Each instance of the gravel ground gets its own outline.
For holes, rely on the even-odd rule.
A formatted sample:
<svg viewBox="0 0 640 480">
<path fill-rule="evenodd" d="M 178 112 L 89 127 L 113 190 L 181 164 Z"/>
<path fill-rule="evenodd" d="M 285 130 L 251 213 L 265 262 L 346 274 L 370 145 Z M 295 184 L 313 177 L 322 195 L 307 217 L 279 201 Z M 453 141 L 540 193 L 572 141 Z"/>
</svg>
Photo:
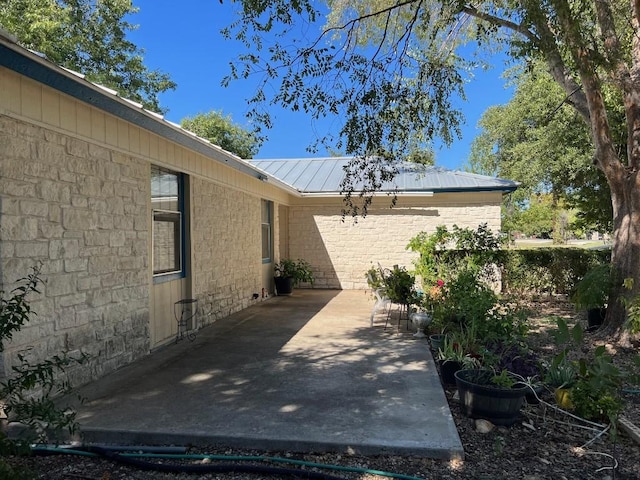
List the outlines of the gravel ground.
<svg viewBox="0 0 640 480">
<path fill-rule="evenodd" d="M 508 428 L 498 427 L 487 433 L 477 432 L 475 422 L 462 414 L 455 398 L 455 388 L 447 388 L 446 393 L 465 451 L 465 460 L 443 461 L 413 457 L 387 456 L 362 456 L 346 454 L 301 454 L 286 452 L 262 452 L 233 450 L 218 446 L 188 450 L 195 454 L 268 456 L 359 469 L 358 471 L 345 471 L 269 461 L 235 462 L 212 460 L 152 460 L 163 465 L 178 465 L 200 471 L 193 473 L 171 473 L 128 466 L 112 459 L 64 455 L 8 458 L 12 465 L 27 468 L 35 475 L 31 478 L 54 480 L 113 480 L 128 479 L 145 480 L 188 479 L 192 478 L 205 479 L 243 480 L 267 478 L 314 478 L 319 473 L 328 478 L 379 480 L 390 477 L 370 472 L 376 470 L 394 474 L 395 478 L 448 479 L 460 480 L 517 479 L 530 480 L 561 479 L 640 479 L 640 445 L 623 433 L 613 439 L 606 435 L 587 446 L 583 446 L 595 435 L 576 427 L 562 424 L 567 419 L 539 406 L 528 405 L 523 411 L 522 421 Z M 535 349 L 549 353 L 554 349 L 548 334 L 549 322 L 545 320 L 545 315 L 561 315 L 572 319 L 570 307 L 560 301 L 533 306 L 540 316 L 533 319 L 534 331 L 532 338 Z M 640 427 L 640 395 L 628 393 L 624 415 Z M 247 466 L 296 469 L 297 474 L 275 474 L 265 471 L 254 473 L 240 471 Z M 635 351 L 618 349 L 615 356 L 616 362 L 626 366 Z M 203 470 L 229 465 L 230 471 L 222 473 Z"/>
</svg>

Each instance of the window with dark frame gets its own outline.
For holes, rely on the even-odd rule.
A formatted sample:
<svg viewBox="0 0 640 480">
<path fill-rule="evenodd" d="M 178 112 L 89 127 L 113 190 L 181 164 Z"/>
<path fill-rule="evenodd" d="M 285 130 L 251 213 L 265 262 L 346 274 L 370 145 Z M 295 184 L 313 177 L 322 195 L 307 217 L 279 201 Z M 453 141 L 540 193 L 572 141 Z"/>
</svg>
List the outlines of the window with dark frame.
<svg viewBox="0 0 640 480">
<path fill-rule="evenodd" d="M 184 273 L 183 250 L 182 240 L 183 236 L 183 183 L 182 174 L 155 166 L 151 167 L 151 190 L 153 217 L 153 272 L 154 276 Z"/>
<path fill-rule="evenodd" d="M 273 251 L 272 227 L 273 207 L 273 202 L 266 200 L 261 200 L 261 224 L 262 246 L 262 263 L 269 263 L 272 261 Z"/>
</svg>

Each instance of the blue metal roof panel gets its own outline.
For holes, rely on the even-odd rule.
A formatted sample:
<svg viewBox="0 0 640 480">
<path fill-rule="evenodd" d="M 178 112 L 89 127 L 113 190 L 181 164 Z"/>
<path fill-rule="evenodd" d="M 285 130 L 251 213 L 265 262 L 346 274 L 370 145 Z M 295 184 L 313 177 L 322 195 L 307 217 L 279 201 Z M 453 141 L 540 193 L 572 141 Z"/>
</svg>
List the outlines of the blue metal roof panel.
<svg viewBox="0 0 640 480">
<path fill-rule="evenodd" d="M 499 191 L 508 192 L 517 189 L 518 183 L 513 181 L 465 172 L 448 170 L 441 167 L 427 166 L 419 164 L 403 163 L 398 166 L 398 173 L 392 182 L 385 182 L 382 191 L 414 192 L 479 191 Z M 350 157 L 332 157 L 330 158 L 281 159 L 260 159 L 248 160 L 251 164 L 292 186 L 302 193 L 340 193 L 342 180 L 346 177 L 344 168 L 350 161 Z M 362 185 L 355 185 L 357 190 Z"/>
</svg>

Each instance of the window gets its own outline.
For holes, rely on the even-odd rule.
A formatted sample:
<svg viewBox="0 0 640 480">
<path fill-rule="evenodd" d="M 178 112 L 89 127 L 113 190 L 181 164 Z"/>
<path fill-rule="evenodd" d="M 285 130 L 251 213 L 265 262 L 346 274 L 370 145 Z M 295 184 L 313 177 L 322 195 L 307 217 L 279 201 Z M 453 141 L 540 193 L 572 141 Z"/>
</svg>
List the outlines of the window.
<svg viewBox="0 0 640 480">
<path fill-rule="evenodd" d="M 273 202 L 265 200 L 261 200 L 261 221 L 262 243 L 262 263 L 271 263 L 273 250 L 272 245 L 273 242 L 272 237 L 272 226 L 273 206 Z"/>
<path fill-rule="evenodd" d="M 152 165 L 151 172 L 151 188 L 153 219 L 153 272 L 154 276 L 174 274 L 184 275 L 183 246 L 184 221 L 183 216 L 183 179 L 181 174 L 160 168 Z"/>
</svg>

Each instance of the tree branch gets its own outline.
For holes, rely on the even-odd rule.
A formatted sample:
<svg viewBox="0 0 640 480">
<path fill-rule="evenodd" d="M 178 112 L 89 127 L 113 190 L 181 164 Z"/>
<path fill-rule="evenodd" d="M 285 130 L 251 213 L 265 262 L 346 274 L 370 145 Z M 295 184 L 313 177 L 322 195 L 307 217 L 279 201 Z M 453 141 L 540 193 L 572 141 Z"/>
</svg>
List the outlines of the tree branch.
<svg viewBox="0 0 640 480">
<path fill-rule="evenodd" d="M 568 98 L 567 102 L 571 104 L 588 124 L 590 123 L 590 113 L 584 92 L 579 91 L 581 87 L 570 74 L 557 47 L 554 35 L 550 27 L 546 22 L 542 20 L 534 24 L 539 34 L 537 35 L 524 25 L 480 11 L 474 6 L 462 6 L 461 12 L 499 27 L 505 28 L 522 35 L 536 46 L 541 48 L 542 52 L 546 50 L 545 57 L 550 73 L 556 82 L 563 87 Z M 539 15 L 531 17 L 543 19 L 547 17 L 539 10 Z"/>
<path fill-rule="evenodd" d="M 465 13 L 471 16 L 487 22 L 491 24 L 508 29 L 521 34 L 536 45 L 541 40 L 525 26 L 503 18 L 480 11 L 475 6 L 461 6 L 461 13 Z"/>
</svg>

